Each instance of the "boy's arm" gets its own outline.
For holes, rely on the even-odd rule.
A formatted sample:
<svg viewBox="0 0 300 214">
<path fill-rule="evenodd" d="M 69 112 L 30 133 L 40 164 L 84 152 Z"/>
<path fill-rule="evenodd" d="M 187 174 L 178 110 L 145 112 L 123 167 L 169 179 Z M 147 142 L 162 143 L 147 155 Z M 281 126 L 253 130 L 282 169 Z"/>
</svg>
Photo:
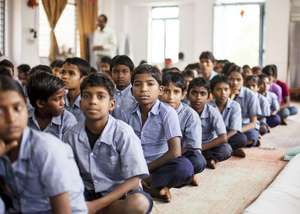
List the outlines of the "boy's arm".
<svg viewBox="0 0 300 214">
<path fill-rule="evenodd" d="M 168 151 L 163 155 L 159 158 L 155 160 L 148 164 L 149 171 L 151 172 L 155 169 L 161 166 L 169 161 L 181 156 L 181 141 L 180 137 L 174 137 L 169 140 L 168 141 Z"/>
<path fill-rule="evenodd" d="M 237 133 L 237 131 L 235 130 L 229 130 L 227 133 L 227 139 L 228 139 Z"/>
<path fill-rule="evenodd" d="M 53 214 L 71 214 L 72 212 L 70 205 L 69 196 L 67 192 L 54 196 L 50 197 L 50 204 L 52 211 Z"/>
<path fill-rule="evenodd" d="M 242 128 L 242 132 L 247 132 L 248 130 L 256 128 L 256 126 L 257 116 L 251 116 L 250 119 L 250 123 L 248 124 L 243 126 Z"/>
<path fill-rule="evenodd" d="M 227 143 L 227 135 L 225 134 L 220 134 L 219 136 L 208 143 L 202 144 L 202 150 L 204 151 L 215 147 L 222 144 Z"/>
<path fill-rule="evenodd" d="M 133 177 L 126 180 L 121 184 L 117 186 L 114 190 L 103 197 L 90 202 L 87 202 L 88 210 L 89 208 L 89 213 L 96 213 L 102 209 L 108 206 L 112 203 L 118 200 L 128 192 L 131 190 L 138 188 L 140 183 L 140 178 L 136 176 L 137 177 Z"/>
</svg>

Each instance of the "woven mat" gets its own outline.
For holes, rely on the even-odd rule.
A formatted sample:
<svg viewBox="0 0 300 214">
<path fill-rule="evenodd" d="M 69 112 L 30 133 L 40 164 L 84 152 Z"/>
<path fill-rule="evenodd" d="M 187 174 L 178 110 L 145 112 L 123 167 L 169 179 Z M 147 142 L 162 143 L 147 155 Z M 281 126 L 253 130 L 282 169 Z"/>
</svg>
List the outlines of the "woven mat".
<svg viewBox="0 0 300 214">
<path fill-rule="evenodd" d="M 178 214 L 220 214 L 231 214 L 240 213 L 267 187 L 286 164 L 281 158 L 283 154 L 283 150 L 262 146 L 262 148 L 256 148 L 246 149 L 247 157 L 243 159 L 232 157 L 228 160 L 217 164 L 217 168 L 214 170 L 207 169 L 199 175 L 201 181 L 200 186 L 196 187 L 187 186 L 179 189 L 171 188 L 172 198 L 171 203 L 163 203 L 155 201 L 155 204 L 152 213 L 157 214 Z"/>
</svg>

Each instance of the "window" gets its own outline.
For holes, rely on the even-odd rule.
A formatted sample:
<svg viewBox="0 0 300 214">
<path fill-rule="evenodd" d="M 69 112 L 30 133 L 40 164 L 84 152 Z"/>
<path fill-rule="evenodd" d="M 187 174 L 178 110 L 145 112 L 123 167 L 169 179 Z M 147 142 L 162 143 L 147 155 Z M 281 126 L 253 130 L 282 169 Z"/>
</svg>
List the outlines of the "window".
<svg viewBox="0 0 300 214">
<path fill-rule="evenodd" d="M 61 15 L 55 28 L 55 33 L 60 53 L 65 52 L 63 53 L 68 53 L 68 51 L 70 55 L 78 55 L 78 49 L 77 47 L 79 43 L 78 33 L 76 27 L 76 11 L 75 4 L 74 0 L 69 0 L 62 14 Z M 39 5 L 39 57 L 48 57 L 49 53 L 50 45 L 50 27 L 48 21 L 48 19 L 43 6 L 41 2 Z"/>
<path fill-rule="evenodd" d="M 0 0 L 0 52 L 3 54 L 5 54 L 5 0 Z"/>
<path fill-rule="evenodd" d="M 238 3 L 228 0 L 219 0 L 214 8 L 214 53 L 217 59 L 227 59 L 241 65 L 248 64 L 251 66 L 262 65 L 263 57 L 263 37 L 264 3 L 260 0 L 260 2 L 248 1 L 248 3 Z"/>
<path fill-rule="evenodd" d="M 179 42 L 179 19 L 178 21 L 179 10 L 178 6 L 169 6 L 167 7 L 153 7 L 151 15 L 150 46 L 150 61 L 153 63 L 162 63 L 167 58 L 171 58 L 173 62 L 178 62 Z"/>
</svg>

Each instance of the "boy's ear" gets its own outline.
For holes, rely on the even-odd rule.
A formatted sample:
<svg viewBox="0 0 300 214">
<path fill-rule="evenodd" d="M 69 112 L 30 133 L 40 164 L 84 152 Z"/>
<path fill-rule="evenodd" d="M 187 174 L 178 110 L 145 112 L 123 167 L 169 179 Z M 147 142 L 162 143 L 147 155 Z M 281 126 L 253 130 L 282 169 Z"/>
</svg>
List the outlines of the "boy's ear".
<svg viewBox="0 0 300 214">
<path fill-rule="evenodd" d="M 46 104 L 46 102 L 42 100 L 37 100 L 36 103 L 37 107 L 40 108 L 44 108 Z"/>
<path fill-rule="evenodd" d="M 80 83 L 82 83 L 82 82 L 87 76 L 84 75 L 80 77 Z"/>
<path fill-rule="evenodd" d="M 159 85 L 159 95 L 163 95 L 164 88 L 165 87 L 161 85 L 160 87 Z"/>
<path fill-rule="evenodd" d="M 110 113 L 114 110 L 115 106 L 115 100 L 113 97 L 110 101 L 110 105 L 109 110 Z"/>
<path fill-rule="evenodd" d="M 182 93 L 181 99 L 182 101 L 185 97 L 186 99 L 187 94 L 187 90 L 184 90 Z"/>
</svg>

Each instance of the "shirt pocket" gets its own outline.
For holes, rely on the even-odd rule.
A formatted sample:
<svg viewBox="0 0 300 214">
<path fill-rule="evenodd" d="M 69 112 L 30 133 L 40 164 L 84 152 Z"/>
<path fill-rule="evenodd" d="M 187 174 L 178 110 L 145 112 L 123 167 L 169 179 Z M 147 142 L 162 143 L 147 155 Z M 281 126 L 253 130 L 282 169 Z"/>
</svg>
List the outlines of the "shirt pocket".
<svg viewBox="0 0 300 214">
<path fill-rule="evenodd" d="M 106 175 L 111 178 L 112 178 L 117 175 L 121 172 L 121 164 L 120 155 L 112 145 L 108 145 L 103 143 L 97 147 L 97 152 L 96 150 L 95 155 L 97 166 L 97 168 L 101 171 Z"/>
</svg>

